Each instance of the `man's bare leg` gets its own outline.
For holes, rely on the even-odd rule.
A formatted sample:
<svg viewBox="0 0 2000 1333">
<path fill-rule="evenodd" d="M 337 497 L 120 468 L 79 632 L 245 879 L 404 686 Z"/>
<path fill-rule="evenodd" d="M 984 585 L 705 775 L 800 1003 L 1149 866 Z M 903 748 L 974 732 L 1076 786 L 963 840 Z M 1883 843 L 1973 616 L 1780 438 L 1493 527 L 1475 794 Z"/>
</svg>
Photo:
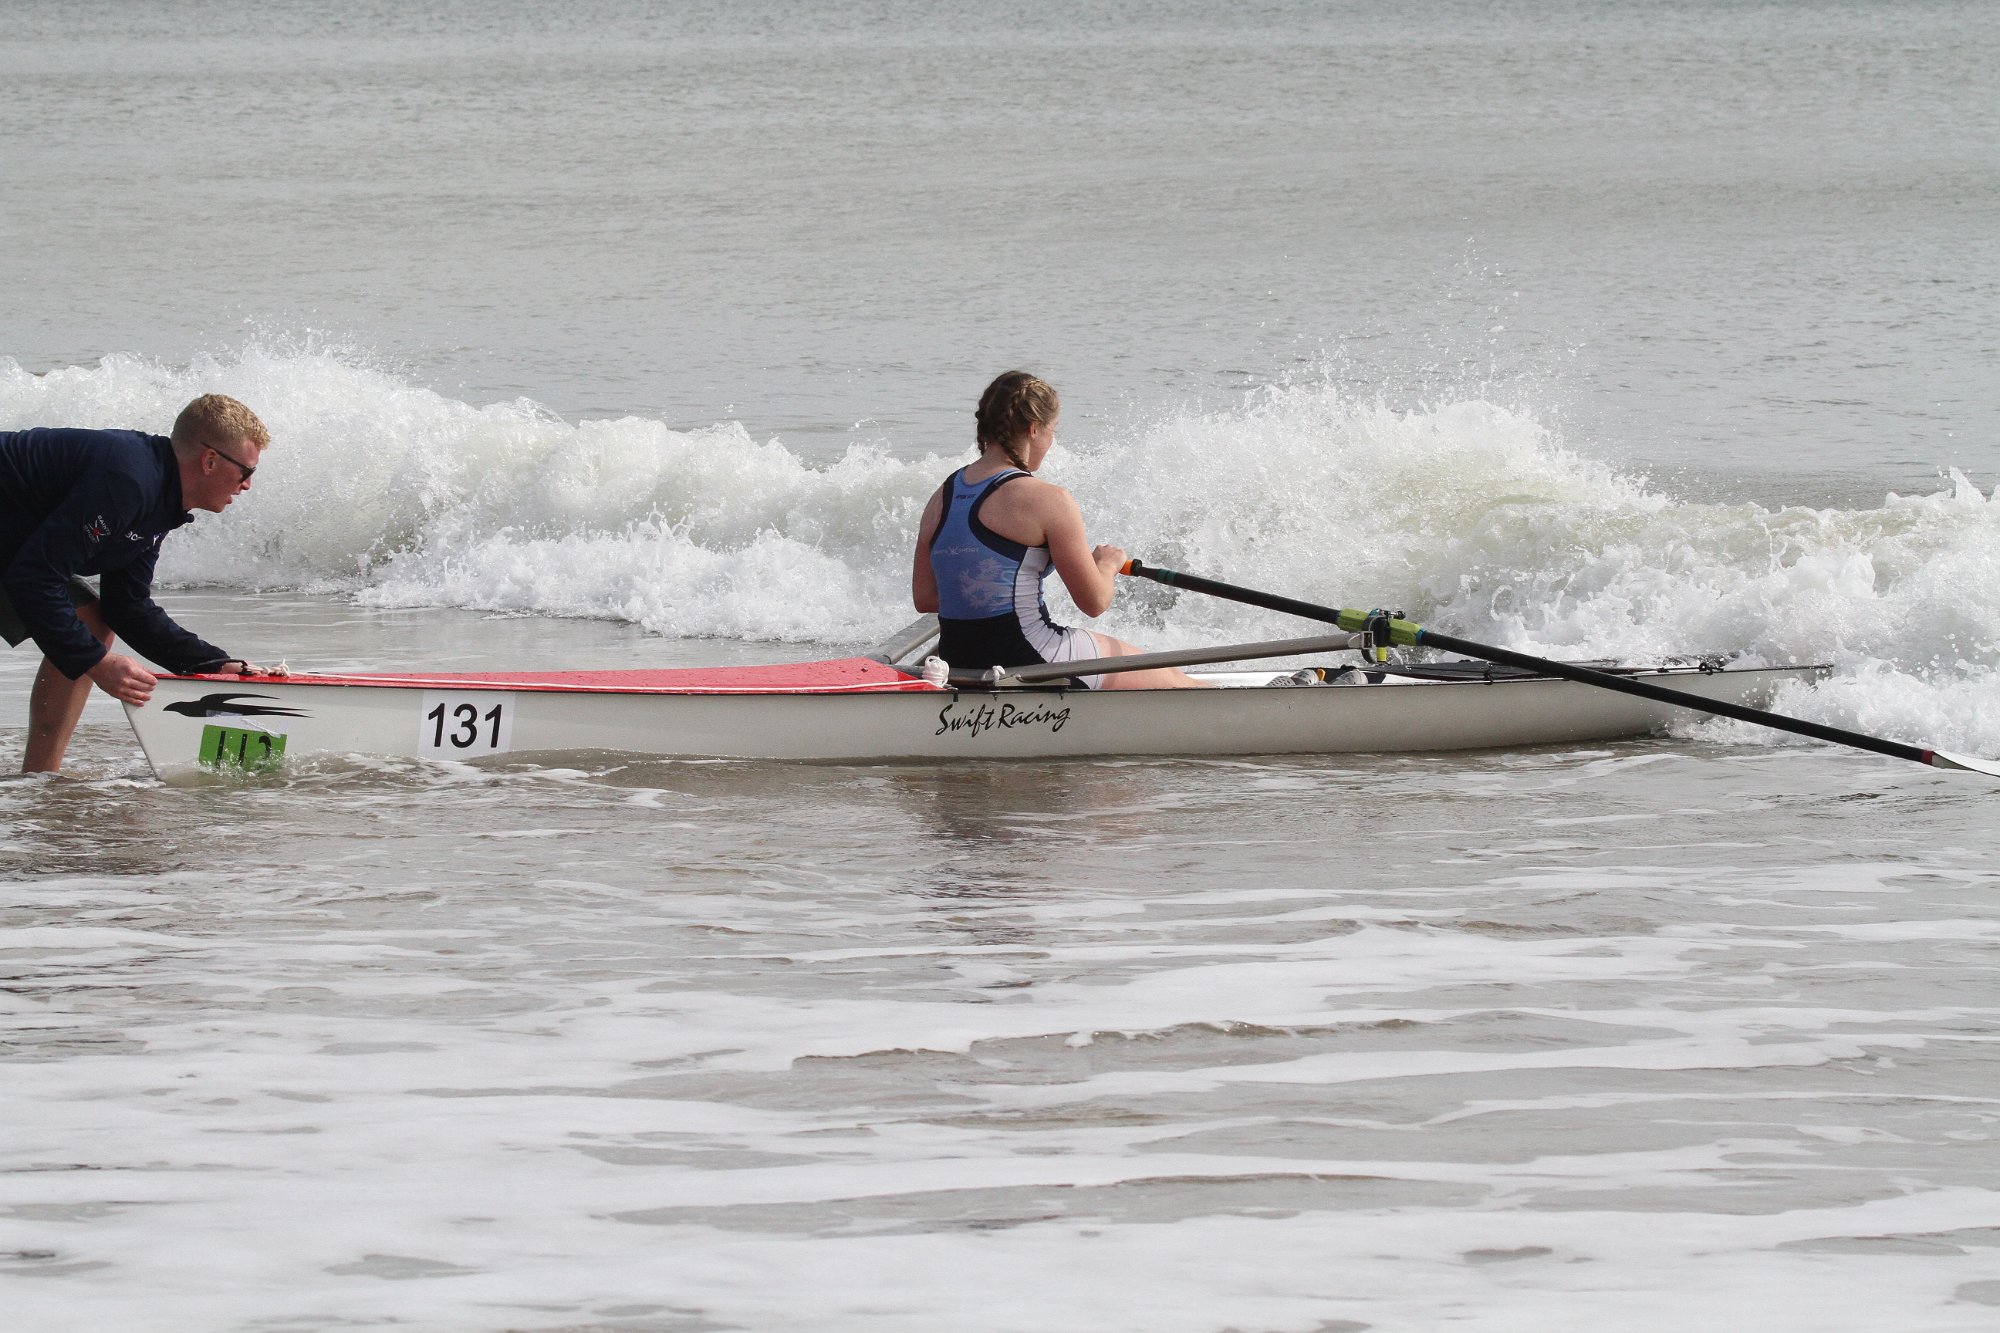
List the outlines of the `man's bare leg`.
<svg viewBox="0 0 2000 1333">
<path fill-rule="evenodd" d="M 58 772 L 93 683 L 86 675 L 70 681 L 45 658 L 41 663 L 31 690 L 28 734 L 22 767 L 23 772 Z M 79 617 L 108 649 L 113 637 L 94 605 L 77 608 Z"/>
</svg>

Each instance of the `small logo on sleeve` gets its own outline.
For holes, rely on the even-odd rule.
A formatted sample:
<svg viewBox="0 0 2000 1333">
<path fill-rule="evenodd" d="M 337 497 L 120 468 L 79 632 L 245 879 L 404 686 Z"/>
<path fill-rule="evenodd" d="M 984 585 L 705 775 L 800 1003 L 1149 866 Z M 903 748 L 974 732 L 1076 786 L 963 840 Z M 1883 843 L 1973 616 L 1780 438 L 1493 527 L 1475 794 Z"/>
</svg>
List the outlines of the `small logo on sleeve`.
<svg viewBox="0 0 2000 1333">
<path fill-rule="evenodd" d="M 84 534 L 88 540 L 94 543 L 100 541 L 109 534 L 110 529 L 105 519 L 100 515 L 84 526 Z"/>
</svg>

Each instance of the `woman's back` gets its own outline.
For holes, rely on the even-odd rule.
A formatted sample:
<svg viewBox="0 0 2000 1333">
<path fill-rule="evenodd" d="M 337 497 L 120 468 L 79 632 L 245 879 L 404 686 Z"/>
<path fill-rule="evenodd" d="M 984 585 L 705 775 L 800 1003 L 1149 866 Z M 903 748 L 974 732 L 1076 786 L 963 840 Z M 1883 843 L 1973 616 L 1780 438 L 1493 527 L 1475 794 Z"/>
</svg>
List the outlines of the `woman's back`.
<svg viewBox="0 0 2000 1333">
<path fill-rule="evenodd" d="M 1009 666 L 1076 661 L 1131 654 L 1132 646 L 1108 635 L 1057 625 L 1047 611 L 1041 584 L 1051 568 L 1058 572 L 1080 611 L 1094 618 L 1110 607 L 1125 554 L 1117 546 L 1089 546 L 1079 508 L 1067 490 L 1033 477 L 1054 442 L 1060 407 L 1053 389 L 1037 377 L 1013 370 L 999 377 L 986 389 L 977 412 L 979 459 L 953 474 L 927 504 L 920 526 L 912 575 L 912 598 L 917 610 L 939 614 L 941 656 L 963 666 Z M 1159 687 L 1197 684 L 1170 667 L 1137 672 L 1079 676 L 1085 687 Z"/>
</svg>

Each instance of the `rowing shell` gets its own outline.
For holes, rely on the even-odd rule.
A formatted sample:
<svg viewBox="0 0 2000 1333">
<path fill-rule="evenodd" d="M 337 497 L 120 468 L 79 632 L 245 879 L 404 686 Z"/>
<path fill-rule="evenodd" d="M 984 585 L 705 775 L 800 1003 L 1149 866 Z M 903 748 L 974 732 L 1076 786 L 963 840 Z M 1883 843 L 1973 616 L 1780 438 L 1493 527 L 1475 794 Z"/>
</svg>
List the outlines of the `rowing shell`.
<svg viewBox="0 0 2000 1333">
<path fill-rule="evenodd" d="M 1272 672 L 1217 674 L 1215 683 L 1256 688 L 1090 691 L 1064 687 L 996 688 L 937 685 L 878 658 L 858 658 L 747 668 L 432 675 L 161 676 L 148 706 L 125 709 L 153 771 L 165 779 L 210 766 L 255 766 L 322 754 L 453 760 L 537 758 L 596 751 L 663 757 L 843 761 L 1026 759 L 1123 755 L 1224 755 L 1436 751 L 1573 743 L 1642 735 L 1692 715 L 1687 710 L 1565 680 L 1482 671 L 1426 674 L 1424 667 L 1345 675 L 1358 683 L 1271 689 Z M 1814 679 L 1823 667 L 1737 668 L 1667 666 L 1628 673 L 1709 701 L 1762 704 L 1782 682 Z"/>
</svg>

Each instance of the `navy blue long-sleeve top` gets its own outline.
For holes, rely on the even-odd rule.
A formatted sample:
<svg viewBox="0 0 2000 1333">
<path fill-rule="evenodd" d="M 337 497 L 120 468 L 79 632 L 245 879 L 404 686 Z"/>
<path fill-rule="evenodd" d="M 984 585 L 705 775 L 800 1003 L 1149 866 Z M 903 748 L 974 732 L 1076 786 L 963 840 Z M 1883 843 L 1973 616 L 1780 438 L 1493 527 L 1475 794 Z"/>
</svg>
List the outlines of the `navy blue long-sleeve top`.
<svg viewBox="0 0 2000 1333">
<path fill-rule="evenodd" d="M 192 520 L 183 507 L 178 467 L 168 438 L 136 432 L 71 429 L 31 429 L 0 433 L 0 583 L 42 653 L 71 680 L 80 677 L 106 655 L 106 650 L 76 615 L 68 594 L 68 578 L 79 573 L 100 575 L 100 611 L 111 630 L 144 657 L 175 674 L 217 666 L 231 656 L 177 624 L 150 597 L 160 544 L 166 534 Z"/>
</svg>

